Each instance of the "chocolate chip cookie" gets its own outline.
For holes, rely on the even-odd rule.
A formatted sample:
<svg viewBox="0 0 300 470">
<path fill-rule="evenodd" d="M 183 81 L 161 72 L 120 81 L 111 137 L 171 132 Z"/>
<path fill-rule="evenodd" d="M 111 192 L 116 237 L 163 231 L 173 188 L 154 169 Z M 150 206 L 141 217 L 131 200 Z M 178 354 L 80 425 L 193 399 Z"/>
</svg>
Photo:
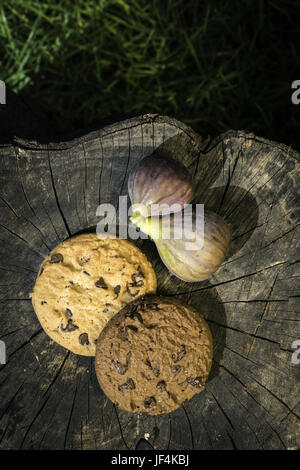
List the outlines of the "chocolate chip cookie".
<svg viewBox="0 0 300 470">
<path fill-rule="evenodd" d="M 45 332 L 56 342 L 75 353 L 88 356 L 95 356 L 96 342 L 100 332 L 106 324 L 123 306 L 142 295 L 156 292 L 156 275 L 151 265 L 141 250 L 127 240 L 106 238 L 101 240 L 96 234 L 83 234 L 69 239 L 57 246 L 47 257 L 40 268 L 33 291 L 31 295 L 34 309 Z"/>
<path fill-rule="evenodd" d="M 97 377 L 100 385 L 106 395 L 121 408 L 129 412 L 144 413 L 155 415 L 170 412 L 181 406 L 181 404 L 203 390 L 211 368 L 213 351 L 212 338 L 208 325 L 199 313 L 192 307 L 172 298 L 157 296 L 145 296 L 127 305 L 109 321 L 101 333 L 97 342 L 95 365 Z"/>
</svg>

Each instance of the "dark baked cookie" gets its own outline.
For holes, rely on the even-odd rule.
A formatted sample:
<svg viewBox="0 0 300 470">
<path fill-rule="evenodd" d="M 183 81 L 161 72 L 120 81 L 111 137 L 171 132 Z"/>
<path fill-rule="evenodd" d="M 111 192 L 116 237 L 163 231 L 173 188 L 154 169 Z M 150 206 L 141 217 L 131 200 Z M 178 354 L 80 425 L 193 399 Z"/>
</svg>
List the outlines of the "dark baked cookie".
<svg viewBox="0 0 300 470">
<path fill-rule="evenodd" d="M 101 333 L 97 342 L 95 366 L 99 384 L 107 396 L 123 410 L 154 415 L 170 412 L 181 406 L 181 404 L 203 390 L 211 367 L 213 350 L 211 333 L 207 324 L 200 314 L 192 307 L 172 298 L 153 296 L 145 296 L 127 305 L 109 321 Z"/>
</svg>

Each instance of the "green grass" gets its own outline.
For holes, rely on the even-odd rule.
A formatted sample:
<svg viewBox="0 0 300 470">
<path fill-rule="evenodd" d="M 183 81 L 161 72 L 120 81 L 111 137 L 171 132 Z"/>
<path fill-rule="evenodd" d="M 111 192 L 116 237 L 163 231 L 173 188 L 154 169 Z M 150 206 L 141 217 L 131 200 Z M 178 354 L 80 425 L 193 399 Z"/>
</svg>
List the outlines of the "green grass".
<svg viewBox="0 0 300 470">
<path fill-rule="evenodd" d="M 61 126 L 70 129 L 86 126 L 95 120 L 112 115 L 148 111 L 173 116 L 189 124 L 202 135 L 215 135 L 230 128 L 251 130 L 256 133 L 300 148 L 299 133 L 300 108 L 291 103 L 291 82 L 300 78 L 300 4 L 298 0 L 265 1 L 251 0 L 208 2 L 192 0 L 45 0 L 7 0 L 0 5 L 0 77 L 11 89 L 38 104 Z"/>
</svg>

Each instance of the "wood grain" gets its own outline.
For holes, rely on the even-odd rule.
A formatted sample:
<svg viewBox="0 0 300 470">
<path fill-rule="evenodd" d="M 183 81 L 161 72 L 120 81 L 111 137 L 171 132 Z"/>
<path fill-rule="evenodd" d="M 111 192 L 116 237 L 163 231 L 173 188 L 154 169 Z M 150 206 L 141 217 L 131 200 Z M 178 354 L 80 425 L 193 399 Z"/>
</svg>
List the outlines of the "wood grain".
<svg viewBox="0 0 300 470">
<path fill-rule="evenodd" d="M 7 344 L 8 362 L 0 367 L 0 449 L 284 449 L 300 447 L 300 365 L 292 364 L 292 342 L 300 337 L 299 306 L 299 154 L 283 145 L 240 131 L 229 131 L 211 142 L 202 140 L 192 129 L 171 118 L 155 115 L 142 115 L 113 124 L 73 139 L 47 143 L 17 137 L 0 145 L 0 303 L 0 338 Z M 39 265 L 44 257 L 57 243 L 81 231 L 93 230 L 98 221 L 96 210 L 99 203 L 108 202 L 118 205 L 118 195 L 126 195 L 128 174 L 136 161 L 154 152 L 159 155 L 168 155 L 183 162 L 194 176 L 197 188 L 195 200 L 224 216 L 232 230 L 233 241 L 229 257 L 209 281 L 189 284 L 170 276 L 160 260 L 154 244 L 150 240 L 136 241 L 152 262 L 157 273 L 160 293 L 181 298 L 200 310 L 208 321 L 214 337 L 214 366 L 205 391 L 171 414 L 158 417 L 141 417 L 121 411 L 106 398 L 97 383 L 94 371 L 94 360 L 74 355 L 50 340 L 42 330 L 35 316 L 29 297 Z"/>
</svg>

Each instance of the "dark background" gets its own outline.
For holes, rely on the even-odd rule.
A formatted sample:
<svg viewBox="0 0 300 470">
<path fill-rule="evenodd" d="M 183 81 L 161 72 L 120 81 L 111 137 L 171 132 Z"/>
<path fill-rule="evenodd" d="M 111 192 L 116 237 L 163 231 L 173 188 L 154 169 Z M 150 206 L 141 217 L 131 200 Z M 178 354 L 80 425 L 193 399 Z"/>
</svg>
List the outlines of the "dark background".
<svg viewBox="0 0 300 470">
<path fill-rule="evenodd" d="M 39 107 L 61 127 L 69 131 L 88 126 L 104 117 L 151 112 L 172 116 L 190 125 L 204 137 L 208 134 L 214 136 L 229 129 L 246 129 L 257 134 L 286 144 L 300 150 L 299 120 L 300 107 L 291 103 L 291 83 L 300 78 L 300 0 L 265 1 L 251 0 L 209 2 L 190 0 L 50 0 L 42 2 L 35 0 L 7 0 L 0 5 L 0 78 L 5 81 L 8 87 Z"/>
</svg>

